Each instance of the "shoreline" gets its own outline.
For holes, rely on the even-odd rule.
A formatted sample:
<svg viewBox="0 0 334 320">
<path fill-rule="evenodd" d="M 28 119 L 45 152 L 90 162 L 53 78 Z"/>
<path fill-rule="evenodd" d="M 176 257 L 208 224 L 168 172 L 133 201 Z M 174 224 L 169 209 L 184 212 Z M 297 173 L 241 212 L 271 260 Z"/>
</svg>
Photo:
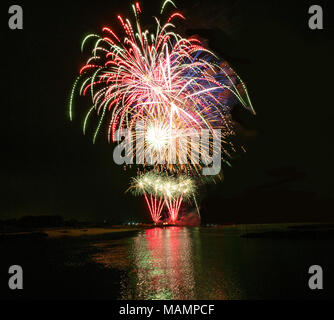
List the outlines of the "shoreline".
<svg viewBox="0 0 334 320">
<path fill-rule="evenodd" d="M 119 238 L 131 235 L 140 231 L 148 229 L 157 228 L 182 227 L 188 227 L 186 226 L 171 225 L 165 226 L 151 225 L 147 224 L 147 225 L 128 227 L 130 226 L 112 226 L 108 227 L 102 226 L 61 227 L 43 228 L 29 228 L 29 230 L 0 231 L 0 240 L 38 239 L 88 238 L 97 237 L 104 237 Z M 240 236 L 246 238 L 258 238 L 273 237 L 278 238 L 281 236 L 287 235 L 291 236 L 292 232 L 296 236 L 308 233 L 314 231 L 311 233 L 317 233 L 325 231 L 331 231 L 334 227 L 334 223 L 276 223 L 274 224 L 251 224 L 247 225 L 243 224 L 219 225 L 211 226 L 199 226 L 196 228 L 207 229 L 234 230 L 240 232 Z"/>
<path fill-rule="evenodd" d="M 99 236 L 105 236 L 110 235 L 118 237 L 126 236 L 148 228 L 129 228 L 109 227 L 111 228 L 103 227 L 61 227 L 59 228 L 38 228 L 26 231 L 0 232 L 0 240 L 19 239 L 33 238 L 36 239 L 51 239 L 74 238 L 87 238 Z"/>
</svg>

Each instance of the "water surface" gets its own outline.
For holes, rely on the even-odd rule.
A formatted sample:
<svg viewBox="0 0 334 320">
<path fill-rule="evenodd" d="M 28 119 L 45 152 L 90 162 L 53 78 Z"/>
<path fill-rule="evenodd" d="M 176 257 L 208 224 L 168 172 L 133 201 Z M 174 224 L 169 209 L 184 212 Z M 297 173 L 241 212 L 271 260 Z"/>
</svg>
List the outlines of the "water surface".
<svg viewBox="0 0 334 320">
<path fill-rule="evenodd" d="M 159 228 L 145 230 L 140 232 L 134 237 L 120 240 L 117 246 L 109 248 L 108 243 L 100 243 L 94 244 L 104 249 L 93 256 L 94 261 L 102 264 L 106 267 L 117 268 L 128 271 L 121 281 L 119 299 L 261 299 L 323 297 L 326 292 L 316 295 L 308 289 L 308 269 L 310 265 L 319 264 L 327 271 L 327 285 L 333 287 L 334 264 L 332 254 L 334 246 L 332 240 L 308 238 L 301 237 L 300 239 L 240 238 L 241 233 L 259 231 L 251 227 L 217 229 L 170 227 L 165 229 Z M 332 294 L 333 290 L 327 291 L 327 295 Z"/>
<path fill-rule="evenodd" d="M 14 264 L 22 265 L 24 272 L 24 289 L 19 292 L 1 291 L 8 286 L 6 276 L 0 279 L 0 297 L 18 298 L 73 299 L 81 298 L 112 299 L 279 299 L 334 298 L 334 263 L 333 259 L 334 245 L 333 237 L 310 233 L 302 234 L 299 230 L 293 229 L 293 237 L 284 235 L 248 238 L 240 237 L 246 233 L 263 232 L 280 227 L 272 226 L 240 226 L 221 228 L 195 228 L 175 227 L 146 229 L 138 232 L 103 235 L 92 237 L 80 237 L 49 239 L 1 240 L 0 245 L 1 260 L 0 262 L 1 274 L 8 274 L 8 266 Z M 308 288 L 309 267 L 315 264 L 322 266 L 324 273 L 324 290 L 315 292 Z"/>
</svg>

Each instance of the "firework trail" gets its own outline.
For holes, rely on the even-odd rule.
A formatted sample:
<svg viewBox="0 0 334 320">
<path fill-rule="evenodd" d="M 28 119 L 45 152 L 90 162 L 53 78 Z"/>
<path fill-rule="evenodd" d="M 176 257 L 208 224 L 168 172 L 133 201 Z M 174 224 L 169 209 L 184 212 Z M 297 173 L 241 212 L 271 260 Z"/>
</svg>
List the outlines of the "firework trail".
<svg viewBox="0 0 334 320">
<path fill-rule="evenodd" d="M 245 107 L 252 108 L 248 95 L 242 94 L 238 88 L 243 88 L 243 93 L 247 93 L 247 89 L 236 73 L 228 65 L 220 66 L 214 54 L 202 46 L 196 37 L 186 39 L 173 31 L 175 27 L 173 21 L 177 19 L 185 19 L 181 13 L 175 12 L 168 17 L 166 23 L 162 25 L 156 17 L 156 30 L 152 33 L 141 28 L 140 19 L 141 10 L 139 2 L 132 6 L 135 19 L 134 25 L 127 19 L 117 16 L 124 32 L 123 37 L 118 37 L 110 27 L 102 27 L 103 36 L 92 34 L 85 37 L 82 44 L 82 50 L 89 40 L 95 39 L 91 55 L 83 67 L 72 89 L 69 110 L 71 120 L 73 115 L 73 102 L 75 93 L 79 91 L 82 96 L 90 95 L 92 103 L 84 122 L 84 133 L 93 110 L 97 113 L 100 119 L 94 134 L 94 142 L 108 113 L 110 114 L 108 137 L 109 141 L 121 140 L 117 135 L 118 129 L 134 130 L 136 125 L 141 121 L 144 130 L 149 129 L 147 142 L 149 146 L 159 150 L 164 147 L 165 163 L 168 163 L 167 154 L 172 147 L 169 141 L 170 132 L 179 132 L 179 136 L 174 138 L 189 137 L 203 129 L 221 129 L 222 133 L 221 139 L 224 144 L 227 137 L 233 133 L 227 104 L 227 97 L 232 94 Z M 192 165 L 190 162 L 185 165 L 168 164 L 168 170 L 176 172 L 182 171 L 188 173 L 192 166 L 195 172 L 199 172 L 199 164 Z M 168 141 L 162 145 L 155 144 L 156 139 L 153 134 L 158 131 Z M 234 82 L 235 77 L 240 80 L 239 86 Z M 166 6 L 167 0 L 162 7 L 162 13 Z M 181 154 L 188 151 L 180 150 Z"/>
<path fill-rule="evenodd" d="M 185 38 L 176 32 L 174 21 L 186 19 L 180 12 L 174 12 L 165 19 L 154 18 L 156 29 L 152 31 L 142 29 L 140 19 L 142 12 L 139 2 L 132 5 L 134 23 L 121 16 L 116 16 L 122 29 L 122 34 L 118 35 L 108 26 L 102 27 L 102 35 L 90 34 L 85 37 L 81 46 L 82 52 L 92 39 L 91 54 L 82 68 L 72 88 L 69 105 L 69 117 L 73 119 L 73 108 L 76 94 L 90 97 L 91 102 L 84 120 L 83 130 L 85 134 L 91 117 L 94 112 L 98 115 L 99 120 L 93 135 L 94 143 L 104 123 L 108 123 L 107 139 L 111 142 L 120 142 L 123 129 L 130 133 L 135 143 L 131 145 L 131 158 L 148 151 L 152 156 L 149 162 L 144 156 L 143 167 L 154 168 L 156 174 L 151 175 L 147 174 L 139 175 L 130 186 L 139 194 L 143 194 L 154 222 L 159 222 L 164 205 L 167 207 L 172 223 L 177 220 L 182 201 L 189 198 L 190 193 L 194 199 L 194 181 L 191 177 L 200 175 L 200 171 L 207 159 L 202 158 L 216 152 L 212 143 L 208 144 L 200 162 L 191 161 L 190 147 L 180 144 L 176 150 L 174 140 L 190 139 L 205 130 L 209 131 L 212 137 L 218 137 L 221 145 L 219 149 L 222 159 L 230 157 L 230 150 L 234 148 L 228 138 L 234 134 L 230 112 L 230 104 L 232 100 L 237 101 L 246 108 L 254 112 L 245 84 L 227 63 L 220 63 L 214 53 L 204 47 L 196 37 Z M 180 186 L 184 183 L 192 185 L 191 192 L 179 191 Z M 176 152 L 177 159 L 183 159 L 180 163 L 170 162 L 170 152 Z M 163 16 L 167 3 L 177 8 L 172 1 L 168 0 L 162 4 L 161 15 Z M 144 144 L 138 144 L 140 136 L 144 136 Z M 153 183 L 156 187 L 152 188 L 144 179 Z M 160 182 L 163 187 L 159 187 L 156 181 Z M 222 133 L 216 136 L 216 130 Z"/>
<path fill-rule="evenodd" d="M 165 173 L 149 172 L 147 173 L 141 174 L 135 178 L 133 178 L 129 189 L 135 195 L 144 195 L 146 201 L 153 220 L 156 224 L 161 218 L 161 214 L 164 204 L 167 207 L 169 215 L 170 222 L 174 224 L 177 222 L 180 208 L 183 200 L 191 200 L 195 199 L 196 191 L 196 185 L 194 179 L 183 175 L 174 176 L 166 175 Z"/>
</svg>

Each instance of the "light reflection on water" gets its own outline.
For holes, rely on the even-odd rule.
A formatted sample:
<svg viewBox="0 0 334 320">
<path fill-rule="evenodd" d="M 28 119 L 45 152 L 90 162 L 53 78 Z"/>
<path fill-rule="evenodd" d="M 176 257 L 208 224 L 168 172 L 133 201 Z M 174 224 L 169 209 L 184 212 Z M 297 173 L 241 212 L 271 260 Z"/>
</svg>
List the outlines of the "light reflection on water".
<svg viewBox="0 0 334 320">
<path fill-rule="evenodd" d="M 108 243 L 95 244 L 101 251 L 93 256 L 94 261 L 103 265 L 108 268 L 115 268 L 126 271 L 126 276 L 121 280 L 120 289 L 120 299 L 205 299 L 232 299 L 240 298 L 240 289 L 232 282 L 233 278 L 222 262 L 215 248 L 206 243 L 203 251 L 199 229 L 195 228 L 170 227 L 149 229 L 139 232 L 137 236 L 123 240 L 113 241 L 112 246 Z M 225 276 L 224 269 L 228 273 Z"/>
<path fill-rule="evenodd" d="M 218 228 L 191 228 L 179 227 L 157 228 L 140 231 L 137 235 L 116 240 L 102 240 L 96 243 L 90 243 L 95 253 L 91 256 L 94 262 L 108 270 L 115 270 L 111 275 L 113 284 L 110 289 L 120 299 L 255 299 L 309 298 L 311 293 L 307 288 L 307 268 L 316 262 L 327 270 L 334 269 L 334 263 L 329 252 L 333 252 L 333 240 L 328 238 L 318 239 L 311 237 L 300 237 L 295 239 L 283 238 L 247 239 L 239 236 L 246 232 L 259 231 L 257 227 L 251 226 L 246 229 L 242 227 Z"/>
<path fill-rule="evenodd" d="M 142 233 L 134 240 L 132 253 L 132 257 L 134 265 L 132 275 L 130 275 L 130 282 L 126 284 L 121 295 L 123 299 L 191 299 L 194 295 L 195 282 L 194 279 L 193 248 L 189 234 L 189 230 L 185 228 L 175 227 L 165 229 L 157 228 L 153 229 L 149 229 Z"/>
</svg>

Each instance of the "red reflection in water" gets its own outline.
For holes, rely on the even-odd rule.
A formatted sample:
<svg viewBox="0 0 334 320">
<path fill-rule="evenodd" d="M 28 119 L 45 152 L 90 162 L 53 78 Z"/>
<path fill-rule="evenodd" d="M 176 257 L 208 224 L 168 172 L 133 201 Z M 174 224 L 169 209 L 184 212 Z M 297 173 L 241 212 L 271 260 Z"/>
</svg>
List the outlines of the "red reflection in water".
<svg viewBox="0 0 334 320">
<path fill-rule="evenodd" d="M 131 284 L 135 292 L 130 295 L 122 298 L 149 299 L 192 299 L 194 296 L 194 275 L 192 249 L 192 245 L 189 236 L 189 232 L 186 228 L 178 227 L 170 227 L 166 229 L 160 228 L 148 229 L 140 236 L 135 239 L 134 244 L 134 261 L 136 265 L 136 274 L 134 276 L 137 285 Z"/>
<path fill-rule="evenodd" d="M 188 257 L 191 253 L 187 251 L 186 256 L 182 256 L 180 245 L 179 233 L 182 231 L 182 227 L 171 227 L 167 229 L 156 228 L 154 229 L 149 229 L 145 231 L 148 247 L 152 254 L 152 258 L 153 266 L 162 269 L 166 272 L 163 273 L 170 286 L 170 288 L 174 288 L 181 285 L 183 276 L 182 267 L 182 263 L 184 263 L 184 257 Z M 183 268 L 191 268 L 189 261 L 187 261 Z M 162 262 L 166 263 L 163 267 Z"/>
<path fill-rule="evenodd" d="M 198 230 L 180 227 L 170 227 L 149 229 L 140 232 L 134 237 L 128 239 L 114 240 L 106 242 L 100 242 L 92 244 L 100 251 L 92 256 L 93 261 L 103 265 L 107 268 L 118 269 L 124 271 L 120 284 L 120 299 L 230 299 L 243 297 L 239 288 L 238 279 L 234 275 L 235 264 L 232 270 L 231 263 L 224 257 L 231 257 L 231 253 L 235 249 L 230 245 L 223 247 L 225 241 L 220 243 L 219 252 L 215 246 L 213 240 L 209 238 L 203 245 Z"/>
</svg>

